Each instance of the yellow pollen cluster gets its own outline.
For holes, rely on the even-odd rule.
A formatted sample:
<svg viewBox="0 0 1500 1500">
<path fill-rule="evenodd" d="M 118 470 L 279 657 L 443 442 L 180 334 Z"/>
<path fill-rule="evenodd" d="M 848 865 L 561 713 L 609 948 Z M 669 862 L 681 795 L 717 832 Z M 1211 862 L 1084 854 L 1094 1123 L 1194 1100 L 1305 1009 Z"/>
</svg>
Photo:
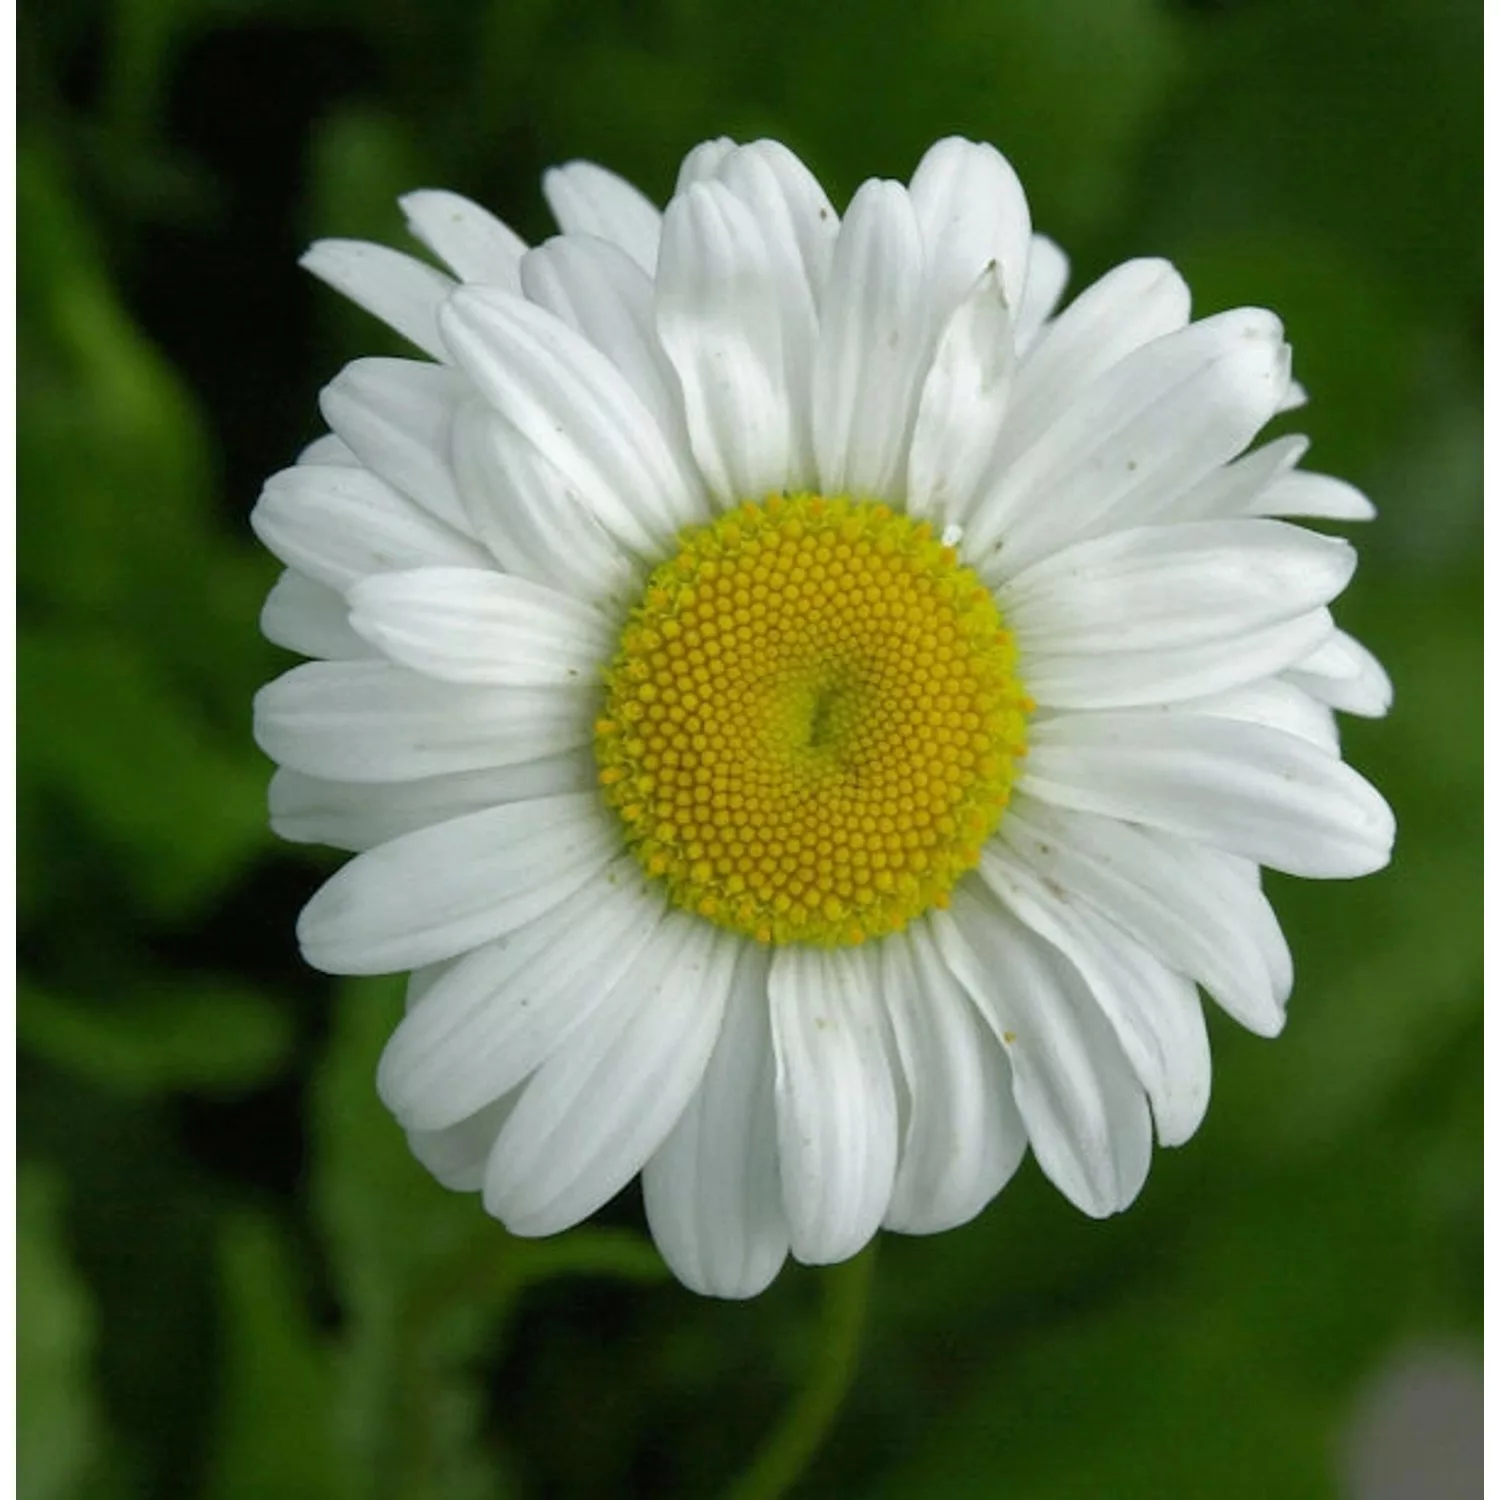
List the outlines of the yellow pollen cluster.
<svg viewBox="0 0 1500 1500">
<path fill-rule="evenodd" d="M 1009 797 L 1016 757 L 1025 754 L 1025 714 L 1032 707 L 1016 675 L 1014 644 L 987 589 L 924 524 L 873 503 L 800 494 L 745 503 L 707 526 L 685 530 L 676 555 L 656 569 L 622 633 L 618 654 L 606 673 L 606 703 L 594 732 L 600 782 L 645 870 L 663 881 L 676 905 L 765 943 L 853 944 L 890 933 L 946 898 L 956 880 L 976 862 Z"/>
</svg>

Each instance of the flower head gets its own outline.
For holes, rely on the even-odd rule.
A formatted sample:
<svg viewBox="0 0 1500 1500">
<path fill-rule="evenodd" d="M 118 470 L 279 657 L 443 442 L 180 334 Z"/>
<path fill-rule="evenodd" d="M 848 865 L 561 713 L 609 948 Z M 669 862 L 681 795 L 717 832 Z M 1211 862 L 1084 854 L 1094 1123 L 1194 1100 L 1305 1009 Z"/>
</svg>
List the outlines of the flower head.
<svg viewBox="0 0 1500 1500">
<path fill-rule="evenodd" d="M 641 1173 L 652 1234 L 683 1282 L 719 1296 L 753 1295 L 785 1260 L 840 1261 L 884 1227 L 921 1234 L 972 1219 L 1032 1151 L 1051 1181 L 1090 1215 L 1119 1211 L 1141 1190 L 1153 1142 L 1182 1143 L 1204 1114 L 1211 1070 L 1199 988 L 1256 1033 L 1281 1029 L 1292 966 L 1258 869 L 1347 878 L 1387 862 L 1394 824 L 1380 795 L 1340 760 L 1332 710 L 1383 714 L 1390 688 L 1378 664 L 1328 614 L 1355 567 L 1351 547 L 1282 518 L 1363 519 L 1369 502 L 1341 481 L 1300 471 L 1301 437 L 1246 448 L 1272 416 L 1301 402 L 1278 320 L 1253 308 L 1190 322 L 1187 286 L 1164 261 L 1128 261 L 1057 310 L 1067 263 L 1031 223 L 1016 174 L 992 147 L 946 139 L 927 152 L 910 183 L 866 182 L 841 218 L 800 160 L 776 143 L 707 142 L 690 153 L 664 215 L 613 174 L 579 162 L 549 173 L 544 186 L 563 233 L 533 249 L 468 200 L 426 191 L 403 200 L 411 227 L 449 271 L 374 245 L 321 241 L 304 262 L 431 357 L 356 360 L 322 394 L 329 433 L 266 485 L 253 522 L 288 570 L 266 601 L 265 633 L 313 659 L 263 689 L 256 708 L 277 831 L 357 852 L 307 906 L 298 929 L 308 961 L 337 974 L 412 970 L 409 1011 L 387 1047 L 377 1083 L 422 1162 L 524 1236 L 568 1228 Z"/>
</svg>

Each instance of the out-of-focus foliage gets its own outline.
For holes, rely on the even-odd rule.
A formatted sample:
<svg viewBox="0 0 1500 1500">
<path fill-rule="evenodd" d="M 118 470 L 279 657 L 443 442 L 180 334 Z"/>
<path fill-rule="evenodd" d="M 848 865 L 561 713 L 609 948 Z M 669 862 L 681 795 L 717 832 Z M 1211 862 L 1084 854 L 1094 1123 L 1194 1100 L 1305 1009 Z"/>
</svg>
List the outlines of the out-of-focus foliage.
<svg viewBox="0 0 1500 1500">
<path fill-rule="evenodd" d="M 26 1377 L 18 1393 L 17 1424 L 19 1442 L 18 1463 L 21 1493 L 28 1500 L 43 1500 L 83 1493 L 97 1475 L 101 1449 L 101 1425 L 89 1374 L 95 1324 L 86 1292 L 69 1262 L 60 1230 L 60 1185 L 45 1168 L 27 1167 L 18 1176 L 16 1210 L 16 1270 L 26 1295 L 20 1299 L 17 1327 L 17 1364 Z"/>
<path fill-rule="evenodd" d="M 1336 1496 L 1340 1432 L 1366 1381 L 1403 1346 L 1437 1340 L 1473 1347 L 1479 1331 L 1479 7 L 1470 0 L 957 0 L 836 7 L 781 0 L 554 0 L 354 6 L 346 0 L 65 0 L 22 8 L 19 177 L 20 1175 L 18 1221 L 21 1494 L 38 1499 L 674 1495 L 726 1492 L 771 1432 L 813 1431 L 850 1313 L 820 1274 L 795 1268 L 748 1307 L 694 1300 L 660 1271 L 632 1191 L 590 1226 L 551 1242 L 521 1242 L 425 1178 L 373 1096 L 373 1062 L 400 1006 L 399 985 L 331 985 L 298 965 L 291 921 L 329 861 L 275 845 L 263 827 L 266 768 L 247 737 L 250 695 L 286 661 L 256 635 L 258 604 L 276 571 L 245 525 L 258 483 L 318 432 L 315 391 L 347 357 L 399 347 L 362 315 L 304 283 L 294 257 L 315 233 L 402 239 L 396 193 L 439 184 L 480 196 L 531 238 L 548 232 L 536 180 L 546 163 L 582 155 L 610 163 L 659 197 L 697 138 L 775 134 L 800 150 L 840 196 L 866 175 L 905 176 L 928 141 L 951 131 L 996 141 L 1022 172 L 1038 223 L 1071 251 L 1075 288 L 1128 254 L 1167 254 L 1185 269 L 1201 310 L 1255 301 L 1284 315 L 1313 405 L 1286 422 L 1314 436 L 1313 466 L 1347 475 L 1381 506 L 1341 616 L 1391 667 L 1398 703 L 1388 723 L 1348 725 L 1347 750 L 1395 804 L 1402 832 L 1391 871 L 1347 887 L 1273 883 L 1299 966 L 1291 1023 L 1274 1045 L 1215 1025 L 1216 1098 L 1196 1139 L 1158 1157 L 1142 1201 L 1116 1221 L 1082 1220 L 1029 1167 L 977 1223 L 931 1241 L 886 1238 L 876 1265 L 861 1372 L 797 1493 L 824 1496 Z"/>
</svg>

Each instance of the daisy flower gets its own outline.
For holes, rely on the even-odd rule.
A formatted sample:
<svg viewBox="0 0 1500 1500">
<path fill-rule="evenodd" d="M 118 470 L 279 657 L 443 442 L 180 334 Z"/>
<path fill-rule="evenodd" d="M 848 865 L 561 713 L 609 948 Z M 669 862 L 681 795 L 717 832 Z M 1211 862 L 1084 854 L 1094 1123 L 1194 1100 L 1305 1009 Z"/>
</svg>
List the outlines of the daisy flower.
<svg viewBox="0 0 1500 1500">
<path fill-rule="evenodd" d="M 357 359 L 321 393 L 328 432 L 264 487 L 253 526 L 286 567 L 262 616 L 269 638 L 309 658 L 258 695 L 255 733 L 274 762 L 270 815 L 280 835 L 355 852 L 305 907 L 298 933 L 308 962 L 336 975 L 410 971 L 408 1010 L 382 1057 L 377 1087 L 427 1169 L 526 1237 L 566 1230 L 641 1174 L 647 1218 L 662 1255 L 688 1287 L 729 1298 L 756 1294 L 786 1260 L 842 1261 L 883 1228 L 925 1234 L 971 1220 L 1026 1154 L 1086 1214 L 1116 1213 L 1141 1191 L 1153 1145 L 1185 1142 L 1205 1113 L 1211 1067 L 1200 990 L 1256 1034 L 1280 1031 L 1292 967 L 1259 867 L 1319 878 L 1365 875 L 1388 862 L 1394 820 L 1377 791 L 1341 761 L 1333 712 L 1384 713 L 1389 681 L 1327 610 L 1355 569 L 1350 545 L 1284 519 L 1362 520 L 1372 508 L 1346 483 L 1300 470 L 1303 437 L 1248 447 L 1271 417 L 1301 402 L 1278 319 L 1256 308 L 1190 321 L 1188 287 L 1163 260 L 1127 261 L 1059 308 L 1067 261 L 1036 233 L 1016 173 L 992 147 L 949 138 L 927 152 L 909 183 L 866 181 L 841 218 L 809 170 L 781 144 L 710 141 L 689 153 L 665 212 L 600 166 L 572 162 L 543 180 L 561 234 L 534 248 L 473 202 L 432 190 L 402 200 L 412 232 L 447 268 L 364 242 L 319 241 L 305 266 L 410 340 L 426 359 Z"/>
</svg>

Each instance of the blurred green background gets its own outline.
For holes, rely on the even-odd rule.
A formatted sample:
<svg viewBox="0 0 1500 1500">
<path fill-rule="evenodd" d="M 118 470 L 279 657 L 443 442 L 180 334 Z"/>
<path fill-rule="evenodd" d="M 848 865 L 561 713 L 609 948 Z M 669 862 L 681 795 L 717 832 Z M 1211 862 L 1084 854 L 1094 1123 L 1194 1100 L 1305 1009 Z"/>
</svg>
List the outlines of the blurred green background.
<svg viewBox="0 0 1500 1500">
<path fill-rule="evenodd" d="M 284 1497 L 695 1496 L 726 1492 L 801 1390 L 811 1409 L 836 1391 L 843 1305 L 819 1274 L 795 1267 L 748 1306 L 696 1300 L 660 1271 L 633 1188 L 590 1226 L 554 1242 L 523 1243 L 425 1179 L 373 1097 L 372 1067 L 400 1001 L 390 983 L 335 984 L 299 966 L 291 925 L 332 858 L 276 845 L 263 826 L 266 765 L 248 740 L 250 695 L 290 661 L 257 638 L 256 613 L 276 570 L 245 522 L 261 481 L 319 432 L 315 394 L 347 358 L 397 346 L 295 268 L 298 250 L 321 233 L 402 241 L 396 193 L 441 184 L 485 200 L 530 238 L 549 232 L 537 183 L 545 164 L 581 155 L 612 164 L 660 199 L 687 147 L 706 135 L 779 136 L 803 154 L 840 202 L 865 175 L 906 176 L 929 141 L 952 131 L 996 142 L 1022 173 L 1038 224 L 1072 253 L 1074 290 L 1126 255 L 1164 253 L 1184 268 L 1202 313 L 1248 301 L 1284 315 L 1313 405 L 1291 420 L 1315 439 L 1310 466 L 1354 479 L 1382 508 L 1340 618 L 1378 650 L 1398 684 L 1391 720 L 1347 725 L 1347 753 L 1392 799 L 1402 828 L 1393 869 L 1356 885 L 1274 885 L 1300 970 L 1289 1029 L 1272 1045 L 1215 1024 L 1216 1098 L 1196 1139 L 1159 1157 L 1138 1205 L 1102 1225 L 1073 1212 L 1030 1163 L 979 1222 L 933 1240 L 882 1240 L 857 1379 L 797 1494 L 868 1497 L 1345 1496 L 1349 1429 L 1369 1382 L 1404 1351 L 1437 1348 L 1477 1362 L 1480 1310 L 1479 5 L 1471 0 L 876 0 L 848 9 L 793 0 L 51 0 L 26 0 L 20 12 L 19 310 L 20 1454 L 23 1497 Z"/>
</svg>

